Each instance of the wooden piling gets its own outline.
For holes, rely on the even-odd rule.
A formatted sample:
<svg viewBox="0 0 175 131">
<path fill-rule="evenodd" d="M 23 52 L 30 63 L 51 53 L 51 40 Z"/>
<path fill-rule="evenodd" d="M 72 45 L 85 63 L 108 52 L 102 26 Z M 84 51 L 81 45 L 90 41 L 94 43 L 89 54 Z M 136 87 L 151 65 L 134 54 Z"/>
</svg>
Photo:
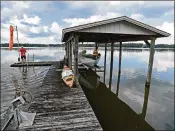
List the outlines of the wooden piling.
<svg viewBox="0 0 175 131">
<path fill-rule="evenodd" d="M 74 45 L 73 43 L 74 49 L 74 74 L 77 78 L 78 72 L 78 36 L 76 33 L 74 36 Z"/>
<path fill-rule="evenodd" d="M 148 101 L 150 87 L 151 77 L 153 64 L 155 49 L 154 51 L 155 43 L 156 38 L 154 38 L 151 40 L 150 49 L 149 61 L 148 68 L 147 77 L 145 85 L 144 101 L 143 105 L 142 112 L 141 116 L 144 118 L 145 118 L 147 109 Z"/>
<path fill-rule="evenodd" d="M 95 42 L 95 48 L 97 51 L 98 47 L 97 42 Z"/>
<path fill-rule="evenodd" d="M 69 54 L 68 49 L 69 51 L 68 47 L 69 49 L 68 43 L 69 42 L 66 43 L 67 47 L 67 64 L 69 65 L 68 61 L 69 63 L 68 57 L 69 59 Z"/>
<path fill-rule="evenodd" d="M 119 62 L 118 75 L 117 87 L 116 94 L 118 97 L 119 89 L 120 80 L 121 70 L 121 65 L 122 51 L 122 42 L 120 42 L 119 56 Z"/>
<path fill-rule="evenodd" d="M 68 42 L 70 43 L 70 50 L 69 61 L 70 65 L 69 68 L 72 69 L 72 41 Z"/>
<path fill-rule="evenodd" d="M 114 42 L 112 42 L 111 45 L 111 60 L 110 69 L 110 73 L 109 86 L 110 91 L 111 89 L 112 79 L 113 65 L 113 56 L 114 46 Z"/>
<path fill-rule="evenodd" d="M 103 81 L 105 84 L 105 80 L 106 76 L 105 78 L 106 72 L 106 60 L 107 48 L 107 43 L 105 43 L 105 51 L 104 64 L 104 79 Z"/>
</svg>

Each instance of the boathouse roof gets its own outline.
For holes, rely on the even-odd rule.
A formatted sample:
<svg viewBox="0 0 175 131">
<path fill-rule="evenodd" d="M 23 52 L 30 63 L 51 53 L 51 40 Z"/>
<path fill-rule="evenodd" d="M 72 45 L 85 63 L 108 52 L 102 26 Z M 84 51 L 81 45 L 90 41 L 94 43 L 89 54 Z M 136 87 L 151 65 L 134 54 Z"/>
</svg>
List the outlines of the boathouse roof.
<svg viewBox="0 0 175 131">
<path fill-rule="evenodd" d="M 70 37 L 73 32 L 75 33 L 75 32 L 79 34 L 79 42 L 112 42 L 110 41 L 117 42 L 123 42 L 132 41 L 149 40 L 153 38 L 153 37 L 157 38 L 162 37 L 167 37 L 171 35 L 171 34 L 161 30 L 133 19 L 126 16 L 121 16 L 123 17 L 112 18 L 114 19 L 109 19 L 101 21 L 90 23 L 77 26 L 66 28 L 62 30 L 62 42 L 66 42 Z"/>
</svg>

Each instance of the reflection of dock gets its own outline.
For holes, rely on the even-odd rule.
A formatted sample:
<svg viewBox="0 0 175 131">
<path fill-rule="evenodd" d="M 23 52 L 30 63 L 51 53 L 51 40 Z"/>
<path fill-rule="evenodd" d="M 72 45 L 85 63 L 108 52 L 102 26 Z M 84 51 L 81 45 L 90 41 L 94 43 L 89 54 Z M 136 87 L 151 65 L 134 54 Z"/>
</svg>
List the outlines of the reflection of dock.
<svg viewBox="0 0 175 131">
<path fill-rule="evenodd" d="M 58 63 L 58 61 L 43 61 L 41 62 L 27 62 L 22 64 L 22 62 L 15 63 L 10 66 L 12 67 L 17 67 L 30 66 L 50 66 L 56 63 Z"/>
</svg>

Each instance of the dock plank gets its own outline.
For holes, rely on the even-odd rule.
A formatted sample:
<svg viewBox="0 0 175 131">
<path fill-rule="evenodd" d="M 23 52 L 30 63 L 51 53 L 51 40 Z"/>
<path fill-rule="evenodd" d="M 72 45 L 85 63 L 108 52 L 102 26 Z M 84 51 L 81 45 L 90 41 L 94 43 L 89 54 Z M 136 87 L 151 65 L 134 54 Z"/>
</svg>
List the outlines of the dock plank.
<svg viewBox="0 0 175 131">
<path fill-rule="evenodd" d="M 32 62 L 31 61 L 24 63 L 20 62 L 12 64 L 11 67 L 18 67 L 31 66 L 50 66 L 54 64 L 58 63 L 58 61 L 44 61 Z"/>
<path fill-rule="evenodd" d="M 61 72 L 57 72 L 56 69 L 58 68 L 58 64 L 53 64 L 49 70 L 45 78 L 41 87 L 39 87 L 38 92 L 30 106 L 28 110 L 30 112 L 36 112 L 36 116 L 32 127 L 25 127 L 18 129 L 21 130 L 56 130 L 88 130 L 102 130 L 101 126 L 98 121 L 85 95 L 82 89 L 80 88 L 76 88 L 72 89 L 66 86 L 61 80 Z"/>
</svg>

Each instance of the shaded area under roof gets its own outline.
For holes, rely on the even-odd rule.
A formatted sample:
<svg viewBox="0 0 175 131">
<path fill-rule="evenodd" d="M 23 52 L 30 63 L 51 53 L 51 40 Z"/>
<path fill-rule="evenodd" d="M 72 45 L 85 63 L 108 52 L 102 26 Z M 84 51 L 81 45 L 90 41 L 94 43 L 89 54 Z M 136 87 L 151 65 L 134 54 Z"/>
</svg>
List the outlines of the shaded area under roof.
<svg viewBox="0 0 175 131">
<path fill-rule="evenodd" d="M 77 33 L 79 36 L 79 42 L 117 42 L 121 41 L 124 42 L 131 41 L 150 40 L 154 37 L 157 38 L 162 37 L 166 37 L 170 36 L 170 34 L 164 31 L 160 30 L 156 28 L 140 22 L 130 18 L 126 16 L 121 16 L 123 17 L 119 17 L 111 19 L 95 22 L 77 26 L 72 27 L 63 29 L 62 32 L 62 42 L 66 42 L 72 34 L 73 33 Z"/>
</svg>

